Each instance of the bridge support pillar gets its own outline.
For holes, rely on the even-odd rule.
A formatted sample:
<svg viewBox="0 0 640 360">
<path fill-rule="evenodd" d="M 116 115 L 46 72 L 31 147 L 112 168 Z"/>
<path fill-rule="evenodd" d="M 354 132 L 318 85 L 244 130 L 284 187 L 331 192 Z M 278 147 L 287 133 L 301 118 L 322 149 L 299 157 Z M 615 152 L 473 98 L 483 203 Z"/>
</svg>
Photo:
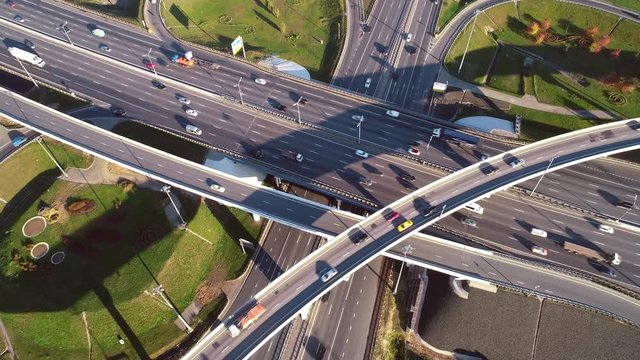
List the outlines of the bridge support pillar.
<svg viewBox="0 0 640 360">
<path fill-rule="evenodd" d="M 340 209 L 342 202 L 342 200 L 340 199 L 336 199 L 337 208 Z"/>
<path fill-rule="evenodd" d="M 493 293 L 497 293 L 497 286 L 493 285 L 486 281 L 472 280 L 469 281 L 469 286 L 475 288 Z"/>
<path fill-rule="evenodd" d="M 465 281 L 463 280 L 457 279 L 453 277 L 450 277 L 450 284 L 453 291 L 457 296 L 464 299 L 468 299 L 468 292 L 463 286 L 462 281 Z"/>
</svg>

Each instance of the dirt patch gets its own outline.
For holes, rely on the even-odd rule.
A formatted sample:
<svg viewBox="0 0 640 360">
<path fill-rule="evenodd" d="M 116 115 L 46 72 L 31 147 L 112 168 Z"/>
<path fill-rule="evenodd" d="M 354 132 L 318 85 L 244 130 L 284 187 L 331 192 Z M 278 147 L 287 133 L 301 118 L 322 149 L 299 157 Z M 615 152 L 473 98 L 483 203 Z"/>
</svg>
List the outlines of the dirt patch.
<svg viewBox="0 0 640 360">
<path fill-rule="evenodd" d="M 45 230 L 47 223 L 45 218 L 40 216 L 36 216 L 28 220 L 23 226 L 22 230 L 24 236 L 31 238 L 37 236 Z"/>
<path fill-rule="evenodd" d="M 198 287 L 196 294 L 196 299 L 204 305 L 206 305 L 219 296 L 222 292 L 221 288 L 223 283 L 227 276 L 227 269 L 221 266 L 217 266 L 209 272 L 206 280 L 201 283 Z"/>
</svg>

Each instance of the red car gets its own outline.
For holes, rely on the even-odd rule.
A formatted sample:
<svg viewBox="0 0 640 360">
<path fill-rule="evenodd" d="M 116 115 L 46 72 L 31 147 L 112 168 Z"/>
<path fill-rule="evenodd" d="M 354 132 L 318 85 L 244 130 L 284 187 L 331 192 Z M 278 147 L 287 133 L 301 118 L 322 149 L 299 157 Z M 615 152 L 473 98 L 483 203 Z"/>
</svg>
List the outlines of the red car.
<svg viewBox="0 0 640 360">
<path fill-rule="evenodd" d="M 11 0 L 9 0 L 5 3 L 12 8 L 15 8 L 16 7 L 16 3 Z"/>
<path fill-rule="evenodd" d="M 151 62 L 147 62 L 146 61 L 145 66 L 150 69 L 154 69 L 155 68 L 155 64 Z"/>
<path fill-rule="evenodd" d="M 385 219 L 389 222 L 390 222 L 398 218 L 401 215 L 397 212 L 392 212 L 392 213 L 385 215 Z"/>
</svg>

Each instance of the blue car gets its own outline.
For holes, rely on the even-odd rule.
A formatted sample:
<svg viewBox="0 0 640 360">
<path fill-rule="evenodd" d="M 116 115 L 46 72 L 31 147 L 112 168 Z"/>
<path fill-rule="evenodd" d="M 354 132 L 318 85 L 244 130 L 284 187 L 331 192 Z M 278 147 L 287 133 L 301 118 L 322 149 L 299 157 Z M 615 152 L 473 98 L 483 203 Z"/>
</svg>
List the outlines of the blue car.
<svg viewBox="0 0 640 360">
<path fill-rule="evenodd" d="M 19 136 L 18 136 L 13 139 L 12 138 L 12 143 L 14 147 L 18 147 L 19 146 L 27 140 L 27 139 L 25 136 L 21 135 Z"/>
</svg>

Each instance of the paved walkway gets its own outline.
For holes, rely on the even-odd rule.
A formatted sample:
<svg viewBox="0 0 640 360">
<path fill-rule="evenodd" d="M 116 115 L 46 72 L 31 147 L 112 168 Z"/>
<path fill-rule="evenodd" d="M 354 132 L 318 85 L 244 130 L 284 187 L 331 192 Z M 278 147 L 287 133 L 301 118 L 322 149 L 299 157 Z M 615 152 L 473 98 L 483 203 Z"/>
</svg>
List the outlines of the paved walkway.
<svg viewBox="0 0 640 360">
<path fill-rule="evenodd" d="M 483 95 L 490 98 L 499 100 L 519 106 L 546 112 L 564 115 L 576 115 L 585 118 L 612 119 L 617 119 L 617 116 L 607 111 L 601 110 L 574 110 L 559 106 L 542 103 L 538 102 L 535 96 L 531 95 L 525 95 L 521 97 L 505 93 L 489 88 L 470 83 L 455 77 L 449 73 L 443 68 L 438 77 L 438 82 L 447 83 L 448 81 L 449 86 L 467 90 L 474 93 Z"/>
</svg>

